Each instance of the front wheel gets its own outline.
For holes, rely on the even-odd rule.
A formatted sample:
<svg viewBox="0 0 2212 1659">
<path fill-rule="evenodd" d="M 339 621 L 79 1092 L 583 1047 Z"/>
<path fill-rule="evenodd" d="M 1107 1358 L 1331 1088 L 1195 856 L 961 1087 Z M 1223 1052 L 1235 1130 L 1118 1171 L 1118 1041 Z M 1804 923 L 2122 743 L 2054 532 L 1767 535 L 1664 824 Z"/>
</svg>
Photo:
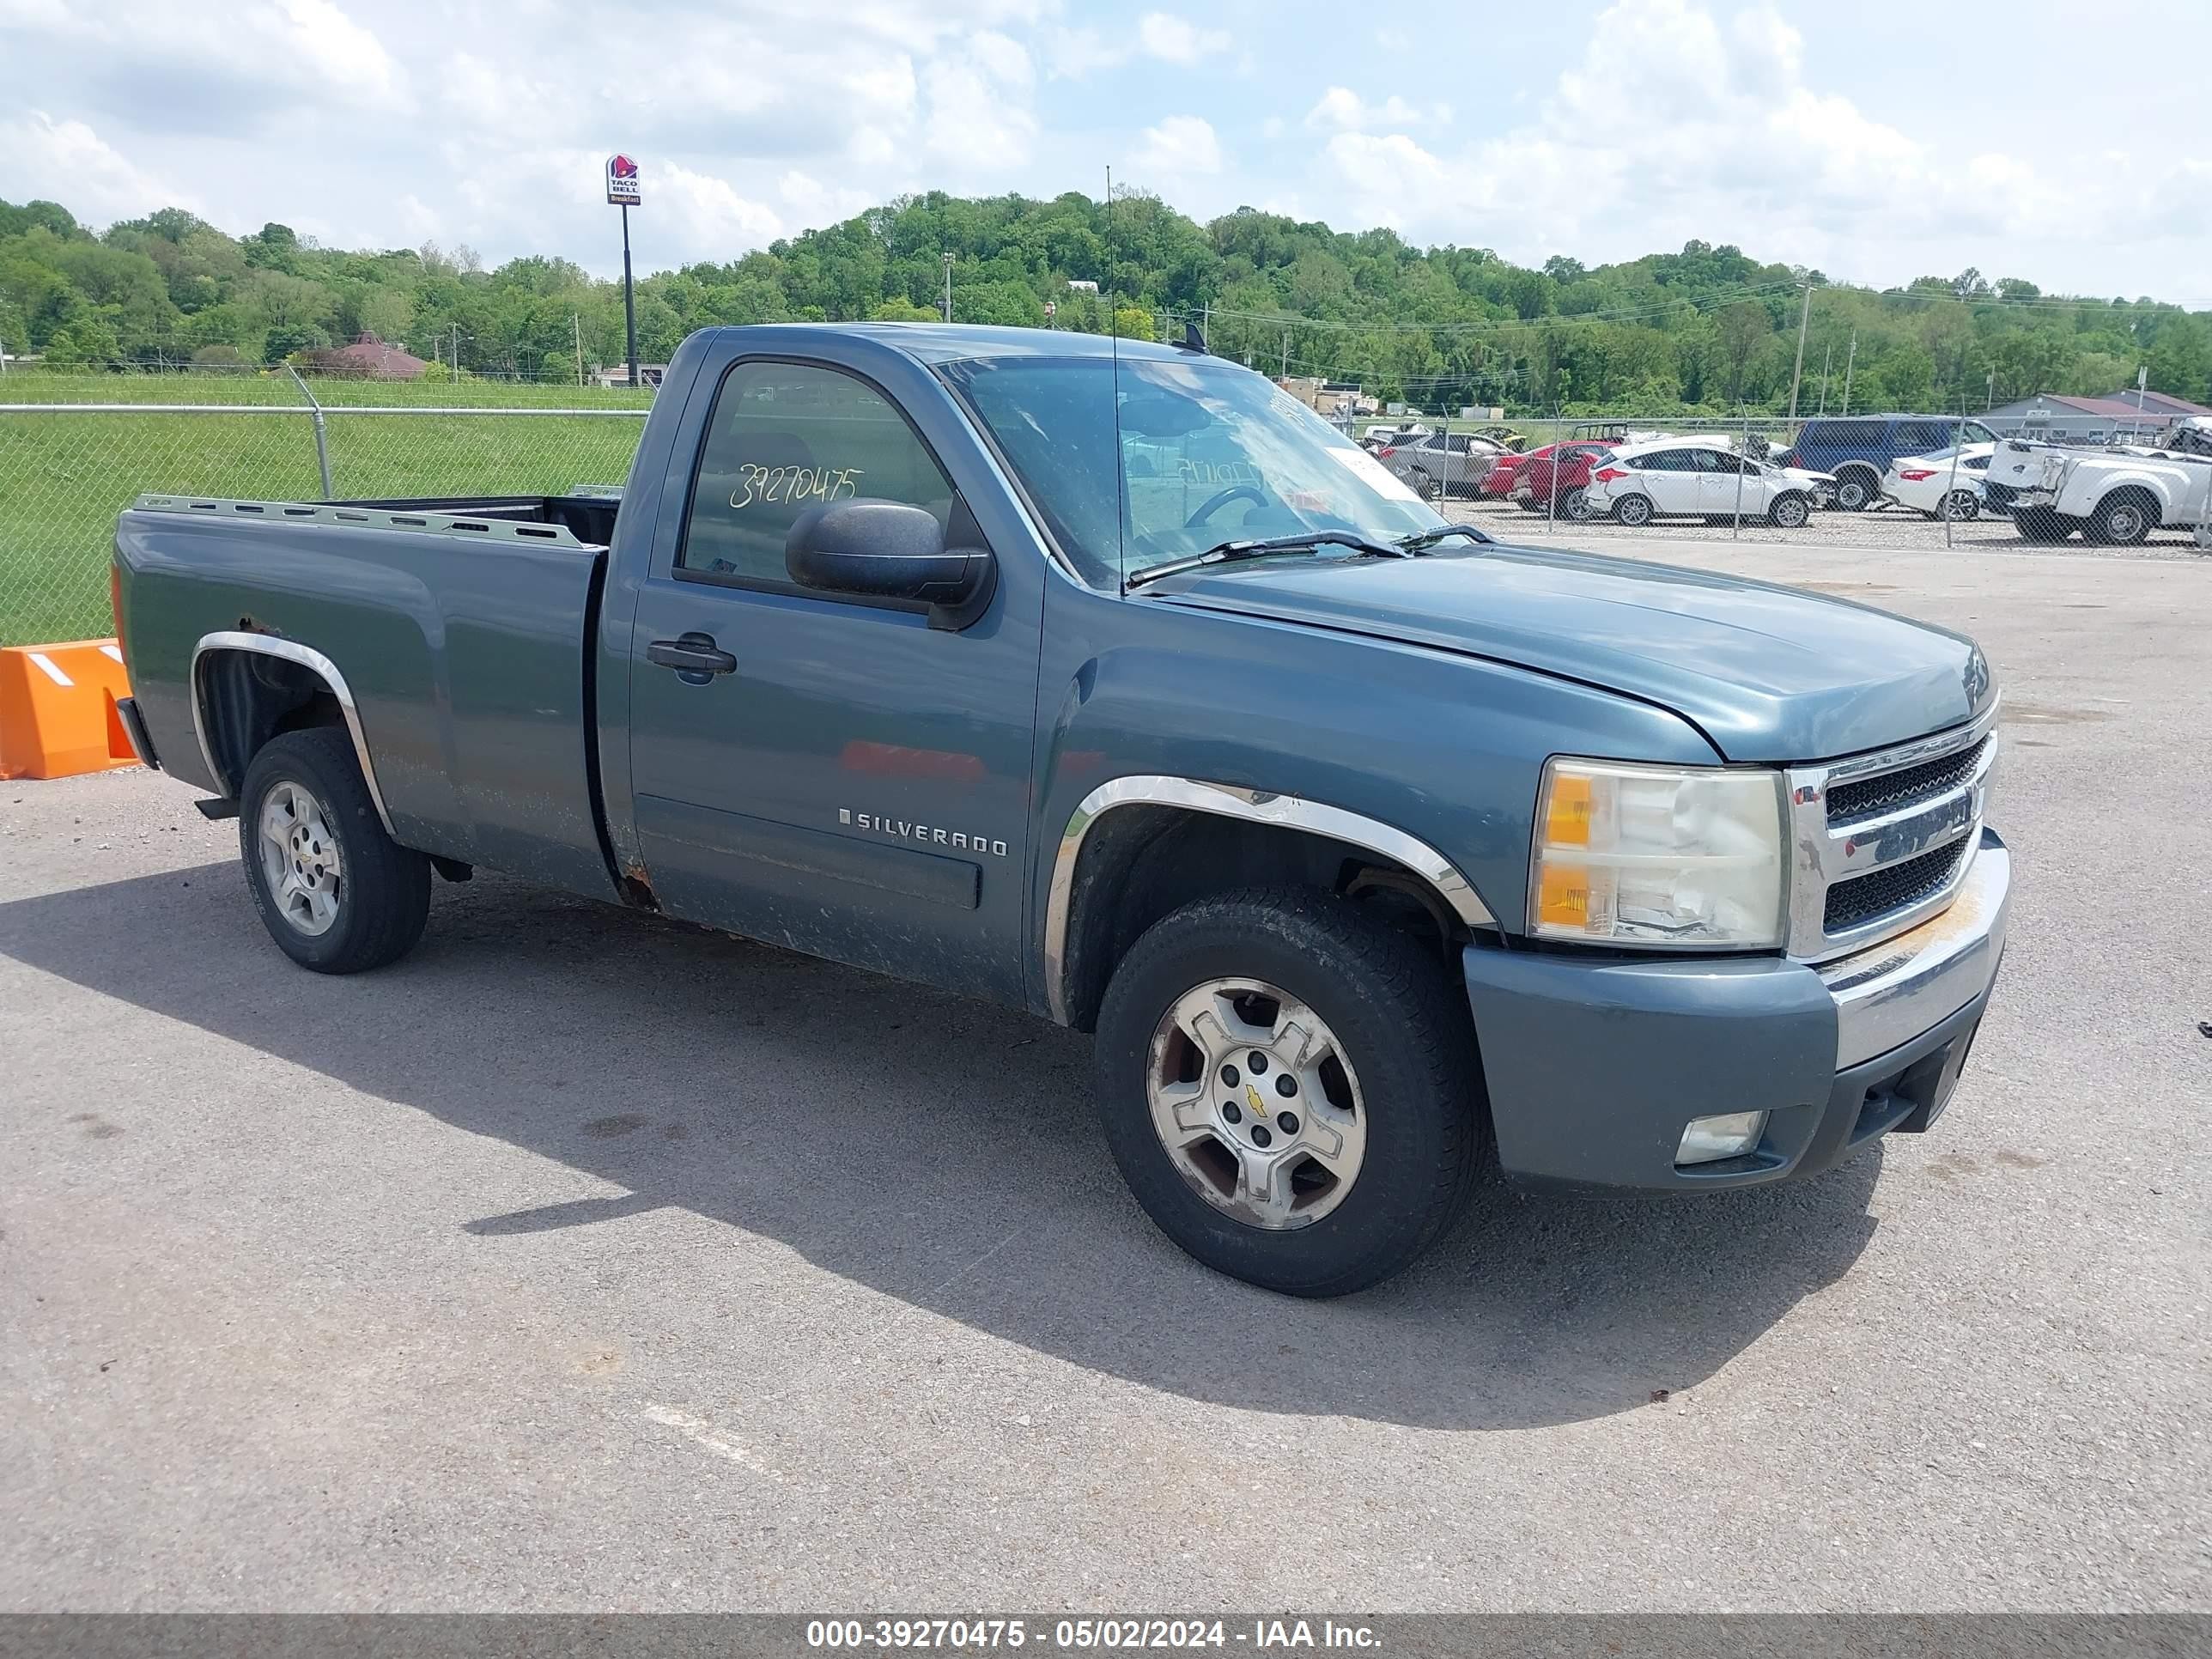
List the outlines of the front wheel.
<svg viewBox="0 0 2212 1659">
<path fill-rule="evenodd" d="M 1312 1297 L 1341 1295 L 1373 1285 L 1401 1269 L 1435 1238 L 1463 1204 L 1487 1118 L 1468 1013 L 1433 951 L 1351 902 L 1300 890 L 1250 890 L 1199 901 L 1163 919 L 1140 938 L 1116 969 L 1098 1017 L 1096 1088 L 1104 1133 L 1118 1166 L 1146 1212 L 1174 1243 L 1206 1266 L 1271 1290 Z"/>
<path fill-rule="evenodd" d="M 431 867 L 423 854 L 397 846 L 383 829 L 346 732 L 334 727 L 316 727 L 278 735 L 258 750 L 248 769 L 240 798 L 240 850 L 256 908 L 276 944 L 297 963 L 320 973 L 348 974 L 384 966 L 406 953 L 419 939 L 427 920 Z"/>
<path fill-rule="evenodd" d="M 1767 515 L 1771 523 L 1778 527 L 1793 529 L 1802 526 L 1808 520 L 1810 509 L 1807 498 L 1801 494 L 1786 493 L 1776 498 L 1770 507 Z"/>
</svg>

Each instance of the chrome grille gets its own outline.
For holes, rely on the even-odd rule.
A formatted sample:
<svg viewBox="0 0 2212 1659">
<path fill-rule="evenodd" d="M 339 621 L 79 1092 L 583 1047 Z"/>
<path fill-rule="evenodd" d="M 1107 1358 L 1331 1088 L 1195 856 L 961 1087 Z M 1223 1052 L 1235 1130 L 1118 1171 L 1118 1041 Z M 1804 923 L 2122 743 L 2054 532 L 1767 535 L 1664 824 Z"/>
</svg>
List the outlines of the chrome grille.
<svg viewBox="0 0 2212 1659">
<path fill-rule="evenodd" d="M 1872 873 L 1830 885 L 1826 893 L 1824 918 L 1826 931 L 1832 934 L 1855 927 L 1881 915 L 1914 907 L 1948 886 L 1963 861 L 1969 846 L 1963 841 L 1880 868 Z"/>
<path fill-rule="evenodd" d="M 1826 793 L 1830 826 L 1839 826 L 1880 815 L 1897 807 L 1931 799 L 1954 788 L 1972 774 L 1990 739 L 1984 738 L 1981 743 L 1964 751 L 1879 775 L 1833 785 Z"/>
<path fill-rule="evenodd" d="M 1788 951 L 1792 957 L 1815 962 L 1833 959 L 1903 931 L 1944 908 L 1962 882 L 1978 842 L 1995 746 L 1996 704 L 1967 726 L 1875 753 L 1790 770 L 1788 779 L 1793 853 Z"/>
</svg>

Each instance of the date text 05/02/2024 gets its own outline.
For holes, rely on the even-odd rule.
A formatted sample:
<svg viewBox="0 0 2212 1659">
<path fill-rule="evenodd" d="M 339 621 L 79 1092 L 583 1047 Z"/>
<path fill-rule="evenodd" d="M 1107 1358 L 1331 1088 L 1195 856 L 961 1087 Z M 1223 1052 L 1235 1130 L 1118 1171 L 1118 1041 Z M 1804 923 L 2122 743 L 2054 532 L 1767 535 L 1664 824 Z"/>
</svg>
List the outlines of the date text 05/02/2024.
<svg viewBox="0 0 2212 1659">
<path fill-rule="evenodd" d="M 969 1619 L 833 1619 L 809 1620 L 805 1635 L 808 1648 L 820 1650 L 978 1650 L 1023 1648 L 1033 1644 L 1062 1650 L 1134 1650 L 1239 1647 L 1259 1652 L 1324 1648 L 1374 1651 L 1381 1647 L 1379 1634 L 1367 1626 L 1295 1618 L 1255 1619 L 1241 1626 L 1221 1619 L 1174 1619 L 1153 1617 L 1032 1619 L 980 1617 Z"/>
</svg>

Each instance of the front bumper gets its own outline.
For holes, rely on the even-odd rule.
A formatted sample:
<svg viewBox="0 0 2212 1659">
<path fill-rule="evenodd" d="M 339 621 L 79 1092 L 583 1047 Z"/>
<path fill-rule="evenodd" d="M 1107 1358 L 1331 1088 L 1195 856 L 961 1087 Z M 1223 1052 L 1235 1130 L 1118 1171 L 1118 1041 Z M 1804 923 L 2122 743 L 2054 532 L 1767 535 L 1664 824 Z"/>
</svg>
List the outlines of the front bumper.
<svg viewBox="0 0 2212 1659">
<path fill-rule="evenodd" d="M 1468 946 L 1462 957 L 1504 1171 L 1522 1183 L 1566 1189 L 1685 1192 L 1767 1182 L 1825 1170 L 1885 1133 L 1924 1130 L 1946 1106 L 1993 988 L 2008 925 L 2011 859 L 2000 838 L 1984 829 L 1966 878 L 1950 907 L 1929 921 L 1844 959 L 1814 966 L 1776 957 L 1626 958 Z M 1686 1167 L 1673 1161 L 1685 1126 L 1692 1117 L 1761 1109 L 1770 1112 L 1761 1144 L 1746 1157 Z"/>
</svg>

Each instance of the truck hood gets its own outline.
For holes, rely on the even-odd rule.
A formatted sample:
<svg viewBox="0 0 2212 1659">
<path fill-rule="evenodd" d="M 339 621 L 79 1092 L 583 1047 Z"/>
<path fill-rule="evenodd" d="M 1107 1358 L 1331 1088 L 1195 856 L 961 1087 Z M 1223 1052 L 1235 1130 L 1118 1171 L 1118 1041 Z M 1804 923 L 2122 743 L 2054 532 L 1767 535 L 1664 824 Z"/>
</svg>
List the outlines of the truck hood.
<svg viewBox="0 0 2212 1659">
<path fill-rule="evenodd" d="M 1903 742 L 1972 720 L 1996 695 L 1985 658 L 1969 638 L 1855 604 L 1710 572 L 1577 553 L 1504 547 L 1407 560 L 1273 560 L 1222 567 L 1163 582 L 1152 596 L 1167 603 L 1356 633 L 1498 661 L 1603 688 L 1665 707 L 1689 720 L 1731 762 L 1777 763 L 1831 758 Z"/>
</svg>

